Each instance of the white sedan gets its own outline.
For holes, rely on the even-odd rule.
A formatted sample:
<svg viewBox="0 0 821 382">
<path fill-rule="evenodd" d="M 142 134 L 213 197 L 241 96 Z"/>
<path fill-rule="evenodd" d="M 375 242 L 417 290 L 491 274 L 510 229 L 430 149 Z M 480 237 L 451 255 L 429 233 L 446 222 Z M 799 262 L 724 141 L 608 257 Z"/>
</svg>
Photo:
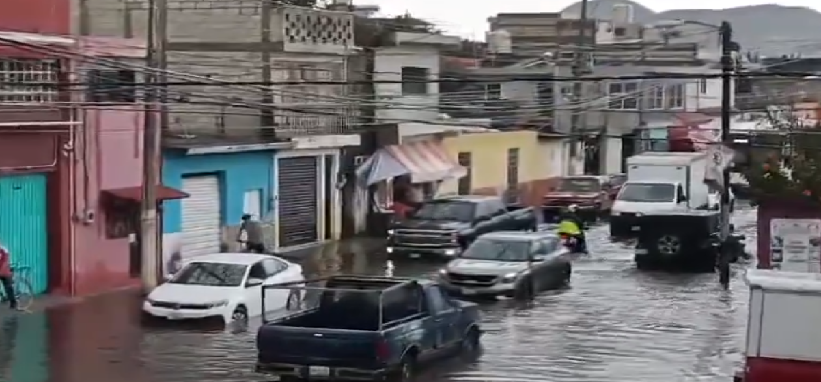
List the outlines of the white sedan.
<svg viewBox="0 0 821 382">
<path fill-rule="evenodd" d="M 149 294 L 143 303 L 143 311 L 152 316 L 176 320 L 221 317 L 226 324 L 234 322 L 247 322 L 248 318 L 263 314 L 262 291 L 263 286 L 280 283 L 304 281 L 301 266 L 283 259 L 268 255 L 244 253 L 221 253 L 209 255 L 199 256 L 183 265 L 181 269 Z M 264 310 L 268 312 L 285 308 L 290 294 L 288 289 L 265 289 Z"/>
</svg>

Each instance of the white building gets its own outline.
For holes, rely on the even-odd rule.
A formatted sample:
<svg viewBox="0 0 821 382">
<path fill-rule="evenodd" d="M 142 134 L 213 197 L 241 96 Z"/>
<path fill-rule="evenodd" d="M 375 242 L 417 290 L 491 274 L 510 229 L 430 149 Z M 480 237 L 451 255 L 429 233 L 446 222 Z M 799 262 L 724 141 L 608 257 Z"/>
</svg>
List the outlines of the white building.
<svg viewBox="0 0 821 382">
<path fill-rule="evenodd" d="M 440 78 L 441 49 L 459 47 L 460 37 L 422 32 L 397 31 L 389 34 L 386 44 L 375 49 L 374 55 L 373 74 L 376 109 L 376 118 L 381 123 L 399 123 L 399 136 L 414 135 L 409 122 L 435 122 L 441 119 L 439 108 L 439 83 L 435 82 Z"/>
</svg>

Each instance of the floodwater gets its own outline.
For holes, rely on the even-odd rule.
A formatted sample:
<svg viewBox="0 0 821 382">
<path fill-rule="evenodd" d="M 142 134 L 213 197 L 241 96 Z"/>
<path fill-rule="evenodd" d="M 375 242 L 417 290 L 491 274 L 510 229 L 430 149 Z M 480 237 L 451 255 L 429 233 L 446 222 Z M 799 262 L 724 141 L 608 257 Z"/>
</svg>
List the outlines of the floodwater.
<svg viewBox="0 0 821 382">
<path fill-rule="evenodd" d="M 678 275 L 636 272 L 630 250 L 607 241 L 607 227 L 595 227 L 590 234 L 590 248 L 595 254 L 576 263 L 570 289 L 540 295 L 533 303 L 522 305 L 506 300 L 484 305 L 484 354 L 474 362 L 452 362 L 434 367 L 419 379 L 427 381 L 526 382 L 597 381 L 632 382 L 729 381 L 739 365 L 745 327 L 747 292 L 738 268 L 730 292 L 719 288 L 715 275 Z M 113 295 L 33 314 L 14 314 L 0 309 L 0 380 L 12 382 L 234 382 L 271 381 L 252 372 L 255 357 L 253 329 L 245 334 L 189 328 L 145 328 L 138 322 L 139 299 L 129 295 Z M 306 268 L 385 274 L 386 269 L 398 275 L 419 275 L 437 271 L 438 265 L 408 261 L 388 266 L 380 251 L 341 257 L 326 256 L 307 261 Z M 737 229 L 748 236 L 748 248 L 754 243 L 755 213 L 751 210 L 736 211 L 735 222 Z"/>
</svg>

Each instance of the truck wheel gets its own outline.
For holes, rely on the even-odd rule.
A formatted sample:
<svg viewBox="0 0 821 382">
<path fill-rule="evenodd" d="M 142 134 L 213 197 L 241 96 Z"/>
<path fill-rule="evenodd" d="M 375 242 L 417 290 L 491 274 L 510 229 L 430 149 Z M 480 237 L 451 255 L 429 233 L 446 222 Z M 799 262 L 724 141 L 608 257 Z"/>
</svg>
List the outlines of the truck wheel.
<svg viewBox="0 0 821 382">
<path fill-rule="evenodd" d="M 388 378 L 388 382 L 412 382 L 415 372 L 416 356 L 412 354 L 406 354 L 403 358 L 399 366 L 392 377 Z"/>
</svg>

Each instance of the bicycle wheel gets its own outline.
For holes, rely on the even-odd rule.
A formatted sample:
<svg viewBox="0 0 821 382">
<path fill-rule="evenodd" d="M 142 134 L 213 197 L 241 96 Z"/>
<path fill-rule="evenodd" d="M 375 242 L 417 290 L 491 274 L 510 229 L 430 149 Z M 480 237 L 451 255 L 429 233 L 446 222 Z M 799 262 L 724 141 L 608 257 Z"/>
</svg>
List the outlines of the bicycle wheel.
<svg viewBox="0 0 821 382">
<path fill-rule="evenodd" d="M 17 290 L 15 291 L 17 296 L 18 308 L 24 310 L 30 308 L 33 303 L 34 299 L 33 290 L 31 284 L 27 278 L 21 278 L 17 283 Z"/>
</svg>

